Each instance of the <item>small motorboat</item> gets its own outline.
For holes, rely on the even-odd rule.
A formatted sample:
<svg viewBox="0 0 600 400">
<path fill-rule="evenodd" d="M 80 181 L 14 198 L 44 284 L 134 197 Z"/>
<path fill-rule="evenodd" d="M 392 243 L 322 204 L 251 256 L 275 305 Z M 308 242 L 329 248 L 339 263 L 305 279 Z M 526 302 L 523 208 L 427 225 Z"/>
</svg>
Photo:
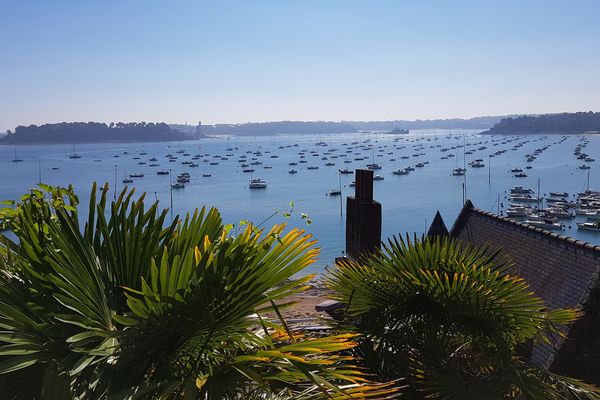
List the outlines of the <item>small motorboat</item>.
<svg viewBox="0 0 600 400">
<path fill-rule="evenodd" d="M 524 188 L 523 186 L 516 186 L 510 189 L 510 193 L 515 194 L 528 194 L 533 193 L 533 190 L 528 188 Z"/>
<path fill-rule="evenodd" d="M 251 179 L 249 186 L 250 189 L 263 189 L 267 188 L 267 182 L 261 179 Z"/>
<path fill-rule="evenodd" d="M 600 232 L 600 223 L 598 222 L 585 222 L 581 223 L 577 223 L 577 225 L 578 229 L 591 231 Z"/>
<path fill-rule="evenodd" d="M 542 229 L 553 230 L 561 230 L 563 229 L 563 225 L 551 219 L 550 219 L 543 218 L 539 220 L 535 219 L 529 219 L 524 221 L 526 224 L 537 227 Z"/>
<path fill-rule="evenodd" d="M 575 217 L 575 215 L 568 211 L 562 208 L 558 207 L 550 207 L 545 210 L 546 214 L 547 215 L 553 218 L 562 219 L 571 219 Z"/>
<path fill-rule="evenodd" d="M 568 193 L 564 192 L 549 192 L 549 195 L 555 197 L 568 197 L 569 195 Z"/>
<path fill-rule="evenodd" d="M 532 212 L 531 208 L 530 207 L 518 206 L 512 206 L 506 210 L 506 215 L 509 217 L 525 217 L 529 216 Z"/>
</svg>

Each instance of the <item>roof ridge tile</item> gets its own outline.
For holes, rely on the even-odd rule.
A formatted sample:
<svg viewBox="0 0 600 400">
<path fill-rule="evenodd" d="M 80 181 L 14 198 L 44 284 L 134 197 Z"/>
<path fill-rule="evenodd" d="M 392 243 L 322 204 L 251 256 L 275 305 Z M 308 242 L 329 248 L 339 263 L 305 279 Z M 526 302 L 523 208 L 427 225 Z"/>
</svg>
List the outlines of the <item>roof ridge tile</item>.
<svg viewBox="0 0 600 400">
<path fill-rule="evenodd" d="M 452 236 L 456 233 L 455 229 L 461 217 L 466 218 L 467 215 L 463 216 L 463 211 L 470 211 L 478 214 L 487 217 L 524 229 L 538 233 L 548 237 L 552 239 L 567 243 L 586 250 L 597 252 L 600 256 L 600 246 L 591 244 L 591 243 L 553 232 L 518 221 L 483 210 L 474 207 L 469 200 L 471 207 L 466 210 L 467 202 L 463 208 L 463 209 L 451 231 Z"/>
</svg>

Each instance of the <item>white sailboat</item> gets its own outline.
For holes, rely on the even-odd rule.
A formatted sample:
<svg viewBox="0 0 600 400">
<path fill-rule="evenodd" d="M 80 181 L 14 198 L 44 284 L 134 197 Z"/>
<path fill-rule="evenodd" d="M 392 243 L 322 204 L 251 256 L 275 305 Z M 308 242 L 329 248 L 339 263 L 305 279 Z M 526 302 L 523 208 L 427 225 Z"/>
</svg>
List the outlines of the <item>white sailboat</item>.
<svg viewBox="0 0 600 400">
<path fill-rule="evenodd" d="M 15 163 L 19 162 L 23 162 L 23 160 L 18 158 L 17 157 L 17 152 L 16 147 L 15 145 L 14 154 L 14 159 L 11 160 L 11 162 Z"/>
<path fill-rule="evenodd" d="M 69 158 L 72 159 L 77 159 L 81 158 L 81 155 L 77 154 L 75 151 L 75 144 L 73 144 L 73 150 L 72 154 L 69 155 Z"/>
</svg>

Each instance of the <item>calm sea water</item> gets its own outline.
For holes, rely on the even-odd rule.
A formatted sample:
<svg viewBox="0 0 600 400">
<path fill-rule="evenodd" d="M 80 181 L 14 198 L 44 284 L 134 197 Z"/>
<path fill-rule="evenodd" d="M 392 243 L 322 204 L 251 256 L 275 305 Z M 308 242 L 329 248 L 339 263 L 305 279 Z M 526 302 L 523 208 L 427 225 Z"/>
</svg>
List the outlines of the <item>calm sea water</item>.
<svg viewBox="0 0 600 400">
<path fill-rule="evenodd" d="M 29 145 L 16 147 L 17 155 L 23 162 L 13 164 L 15 146 L 0 146 L 0 199 L 16 199 L 39 181 L 52 185 L 75 185 L 83 204 L 87 203 L 92 182 L 109 182 L 113 188 L 116 174 L 118 191 L 123 188 L 122 180 L 126 174 L 143 173 L 144 178 L 133 178 L 137 192 L 148 192 L 148 199 L 158 199 L 163 207 L 170 207 L 169 176 L 157 176 L 156 170 L 172 170 L 173 175 L 186 171 L 191 174 L 191 182 L 183 189 L 172 191 L 174 214 L 183 214 L 203 205 L 219 207 L 226 224 L 246 219 L 259 223 L 278 210 L 285 211 L 294 203 L 294 211 L 288 220 L 277 214 L 266 222 L 265 226 L 283 222 L 304 228 L 315 236 L 322 250 L 320 259 L 309 272 L 319 272 L 337 256 L 341 255 L 345 245 L 345 198 L 355 190 L 349 186 L 355 175 L 341 175 L 343 203 L 340 216 L 340 196 L 327 196 L 328 191 L 340 187 L 338 169 L 364 168 L 373 160 L 383 166 L 376 173 L 385 178 L 375 182 L 374 196 L 383 206 L 383 237 L 411 232 L 422 234 L 438 209 L 450 229 L 463 203 L 463 184 L 466 180 L 466 195 L 479 208 L 495 212 L 507 206 L 506 194 L 511 186 L 522 185 L 537 190 L 539 178 L 542 195 L 551 191 L 564 191 L 573 194 L 586 188 L 588 171 L 577 169 L 582 162 L 574 157 L 573 150 L 585 138 L 590 141 L 584 151 L 600 163 L 600 136 L 587 135 L 562 137 L 557 135 L 517 137 L 513 136 L 481 136 L 472 131 L 423 130 L 400 136 L 377 134 L 351 134 L 204 139 L 200 141 L 116 144 L 80 144 L 74 149 L 82 158 L 69 159 L 74 150 L 71 145 Z M 252 174 L 242 172 L 240 156 L 247 156 L 247 163 L 257 161 L 263 164 L 248 167 L 256 170 L 252 175 L 267 181 L 268 189 L 252 191 L 247 187 Z M 600 244 L 600 233 L 578 231 L 574 221 L 566 221 L 566 228 L 561 234 Z M 475 159 L 483 159 L 485 168 L 467 168 L 466 178 L 451 175 L 452 170 Z M 419 163 L 429 163 L 404 176 L 392 176 L 392 171 Z M 545 146 L 550 146 L 533 162 L 525 162 L 525 155 Z M 180 164 L 201 153 L 197 169 Z M 528 178 L 514 178 L 509 168 L 522 167 Z M 595 162 L 592 163 L 590 188 L 597 189 Z M 307 213 L 314 223 L 307 225 L 300 217 L 300 213 Z M 149 167 L 151 157 L 157 157 L 160 167 Z M 167 153 L 179 156 L 177 162 L 167 162 Z M 508 150 L 492 158 L 487 156 L 501 150 Z M 463 155 L 463 146 L 474 154 Z M 184 150 L 191 155 L 176 154 L 177 150 Z M 511 150 L 517 143 L 524 143 L 517 150 Z M 307 160 L 293 167 L 288 163 Z M 298 174 L 288 174 L 289 169 L 296 169 Z M 308 166 L 319 166 L 309 171 Z M 299 152 L 305 152 L 303 160 Z"/>
</svg>

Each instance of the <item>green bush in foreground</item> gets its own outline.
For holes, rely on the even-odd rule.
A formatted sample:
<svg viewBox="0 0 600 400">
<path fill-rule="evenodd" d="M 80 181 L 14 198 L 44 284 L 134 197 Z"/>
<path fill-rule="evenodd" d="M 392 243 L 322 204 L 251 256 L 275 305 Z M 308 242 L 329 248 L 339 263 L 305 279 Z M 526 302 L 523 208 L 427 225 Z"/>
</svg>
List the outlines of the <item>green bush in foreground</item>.
<svg viewBox="0 0 600 400">
<path fill-rule="evenodd" d="M 145 209 L 143 196 L 133 201 L 133 191 L 124 190 L 114 202 L 107 202 L 108 186 L 103 187 L 97 200 L 94 184 L 86 222 L 79 221 L 76 196 L 72 190 L 42 186 L 24 197 L 21 202 L 0 211 L 0 219 L 17 236 L 17 242 L 0 235 L 0 392 L 3 399 L 247 399 L 393 398 L 397 393 L 396 383 L 373 384 L 343 351 L 353 348 L 355 335 L 347 333 L 322 337 L 308 337 L 290 330 L 282 319 L 278 324 L 260 318 L 268 310 L 280 314 L 274 303 L 298 292 L 311 277 L 292 280 L 293 276 L 311 264 L 319 253 L 312 238 L 298 229 L 284 233 L 284 226 L 275 226 L 265 233 L 250 226 L 233 238 L 216 209 L 196 211 L 192 216 L 166 224 L 167 210 L 159 211 L 157 202 Z"/>
</svg>

